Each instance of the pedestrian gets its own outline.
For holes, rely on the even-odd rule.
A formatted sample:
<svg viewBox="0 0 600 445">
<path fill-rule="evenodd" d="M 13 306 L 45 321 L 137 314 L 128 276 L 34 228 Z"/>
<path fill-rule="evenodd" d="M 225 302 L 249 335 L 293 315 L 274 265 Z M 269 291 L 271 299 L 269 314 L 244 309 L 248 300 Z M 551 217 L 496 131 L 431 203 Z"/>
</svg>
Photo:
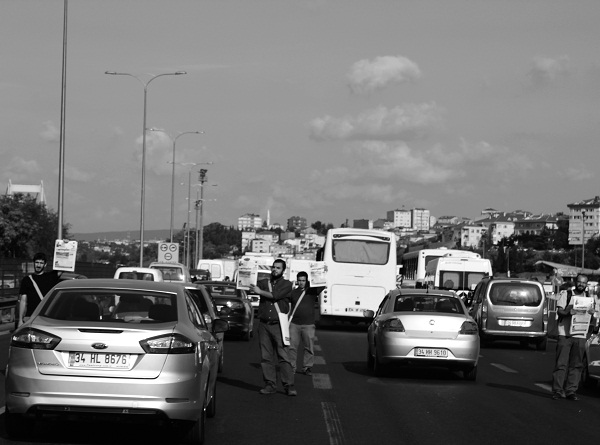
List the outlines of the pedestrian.
<svg viewBox="0 0 600 445">
<path fill-rule="evenodd" d="M 576 279 L 576 287 L 560 291 L 557 302 L 557 313 L 558 335 L 555 366 L 553 373 L 552 398 L 556 400 L 564 398 L 575 401 L 579 399 L 576 393 L 580 381 L 583 365 L 582 360 L 585 348 L 587 329 L 574 332 L 572 324 L 573 315 L 577 313 L 573 310 L 572 297 L 590 298 L 587 314 L 594 315 L 594 300 L 586 291 L 588 277 L 583 274 L 579 274 Z"/>
<path fill-rule="evenodd" d="M 23 278 L 20 285 L 18 306 L 17 327 L 24 323 L 28 319 L 39 304 L 47 292 L 55 286 L 60 280 L 60 274 L 56 271 L 45 272 L 47 261 L 46 255 L 42 252 L 38 252 L 33 256 L 34 269 L 34 273 Z"/>
<path fill-rule="evenodd" d="M 298 287 L 292 291 L 291 297 L 292 305 L 292 312 L 290 316 L 290 340 L 289 353 L 290 359 L 294 373 L 296 372 L 297 360 L 297 353 L 301 342 L 304 347 L 302 373 L 311 377 L 314 360 L 315 316 L 315 303 L 320 292 L 324 288 L 320 287 L 311 288 L 307 272 L 301 271 L 297 274 L 296 280 Z"/>
<path fill-rule="evenodd" d="M 257 285 L 251 284 L 249 287 L 251 292 L 260 296 L 258 311 L 259 327 L 258 325 L 259 342 L 261 354 L 261 365 L 265 387 L 258 392 L 265 395 L 277 393 L 277 364 L 279 368 L 281 381 L 288 396 L 296 396 L 297 392 L 294 386 L 294 375 L 289 357 L 289 347 L 284 345 L 278 312 L 289 313 L 290 297 L 292 289 L 292 283 L 282 277 L 286 267 L 285 260 L 277 259 L 272 263 L 270 279 L 260 280 Z"/>
</svg>

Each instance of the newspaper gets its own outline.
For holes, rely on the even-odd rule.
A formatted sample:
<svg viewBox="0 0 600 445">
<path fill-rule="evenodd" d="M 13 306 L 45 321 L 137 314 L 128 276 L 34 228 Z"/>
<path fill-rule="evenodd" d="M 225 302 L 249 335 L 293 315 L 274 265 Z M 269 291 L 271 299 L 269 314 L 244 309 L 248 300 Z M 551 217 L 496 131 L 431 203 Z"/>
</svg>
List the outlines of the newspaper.
<svg viewBox="0 0 600 445">
<path fill-rule="evenodd" d="M 588 310 L 594 307 L 594 302 L 593 298 L 581 296 L 572 296 L 570 303 L 572 306 L 572 312 L 570 332 L 571 335 L 586 335 L 588 331 L 592 315 L 588 313 Z"/>
<path fill-rule="evenodd" d="M 249 290 L 251 284 L 257 285 L 258 268 L 258 264 L 254 261 L 248 258 L 239 261 L 238 270 L 237 289 Z"/>
<path fill-rule="evenodd" d="M 55 240 L 55 245 L 53 265 L 53 270 L 65 271 L 69 271 L 73 272 L 75 270 L 75 266 L 77 249 L 77 241 Z"/>
</svg>

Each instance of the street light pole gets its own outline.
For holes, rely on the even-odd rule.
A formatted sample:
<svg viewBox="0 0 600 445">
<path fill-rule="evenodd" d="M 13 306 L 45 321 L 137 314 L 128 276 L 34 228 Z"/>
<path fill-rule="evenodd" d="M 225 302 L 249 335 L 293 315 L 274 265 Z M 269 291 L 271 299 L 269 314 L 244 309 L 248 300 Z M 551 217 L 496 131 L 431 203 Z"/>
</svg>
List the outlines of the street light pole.
<svg viewBox="0 0 600 445">
<path fill-rule="evenodd" d="M 142 143 L 142 165 L 141 194 L 140 227 L 140 267 L 143 267 L 144 235 L 145 196 L 146 144 L 146 127 L 147 105 L 147 93 L 148 85 L 155 79 L 162 76 L 185 75 L 186 71 L 179 71 L 171 73 L 164 73 L 152 76 L 150 79 L 145 82 L 137 76 L 129 73 L 125 73 L 110 71 L 106 71 L 105 74 L 112 75 L 120 75 L 132 77 L 139 81 L 143 88 L 143 120 Z"/>
<path fill-rule="evenodd" d="M 169 137 L 172 142 L 172 171 L 171 186 L 171 190 L 170 229 L 170 242 L 173 243 L 174 211 L 174 204 L 175 182 L 175 164 L 176 142 L 178 138 L 186 134 L 204 134 L 204 131 L 188 131 L 182 132 L 173 138 L 170 134 L 160 129 L 151 128 L 150 131 L 161 132 L 165 134 Z"/>
<path fill-rule="evenodd" d="M 584 223 L 586 211 L 582 209 L 582 266 L 581 268 L 583 273 L 584 266 L 585 262 L 585 221 Z"/>
<path fill-rule="evenodd" d="M 204 184 L 206 181 L 206 176 L 207 170 L 202 168 L 199 172 L 200 190 L 200 203 L 199 201 L 200 209 L 200 217 L 199 224 L 200 225 L 196 224 L 196 260 L 202 259 L 203 253 L 203 196 Z"/>
</svg>

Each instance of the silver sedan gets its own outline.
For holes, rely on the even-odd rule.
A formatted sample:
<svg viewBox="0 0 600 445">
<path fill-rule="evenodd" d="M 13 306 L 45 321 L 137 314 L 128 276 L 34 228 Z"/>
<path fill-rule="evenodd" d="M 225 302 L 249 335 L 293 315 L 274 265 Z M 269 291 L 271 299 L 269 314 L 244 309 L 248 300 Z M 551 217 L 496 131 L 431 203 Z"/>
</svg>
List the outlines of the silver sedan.
<svg viewBox="0 0 600 445">
<path fill-rule="evenodd" d="M 214 335 L 227 329 L 227 323 L 216 319 L 210 332 L 197 306 L 183 286 L 176 284 L 135 280 L 84 279 L 66 281 L 59 284 L 46 296 L 27 322 L 12 334 L 6 377 L 6 430 L 11 437 L 25 435 L 33 429 L 35 419 L 63 414 L 85 416 L 115 416 L 135 420 L 143 417 L 169 428 L 188 443 L 202 443 L 204 436 L 205 418 L 216 414 L 217 342 Z"/>
<path fill-rule="evenodd" d="M 443 367 L 455 370 L 461 370 L 465 379 L 476 380 L 480 343 L 477 325 L 469 315 L 461 299 L 452 292 L 438 290 L 416 289 L 395 289 L 386 296 L 376 312 L 365 310 L 365 317 L 374 319 L 368 329 L 368 342 L 367 365 L 379 375 L 385 372 L 390 364 Z"/>
</svg>

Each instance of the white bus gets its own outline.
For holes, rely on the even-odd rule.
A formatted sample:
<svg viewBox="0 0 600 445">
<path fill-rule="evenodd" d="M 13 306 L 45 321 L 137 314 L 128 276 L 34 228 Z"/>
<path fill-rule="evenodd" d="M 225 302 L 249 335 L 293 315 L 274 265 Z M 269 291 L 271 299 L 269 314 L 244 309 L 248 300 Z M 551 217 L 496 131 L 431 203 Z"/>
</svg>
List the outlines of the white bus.
<svg viewBox="0 0 600 445">
<path fill-rule="evenodd" d="M 370 309 L 376 311 L 382 300 L 389 291 L 396 288 L 398 270 L 396 258 L 396 238 L 394 233 L 378 230 L 342 228 L 328 230 L 324 246 L 317 254 L 317 261 L 324 261 L 327 285 L 319 297 L 320 326 L 339 320 L 347 320 L 355 322 L 364 321 L 363 311 Z"/>
<path fill-rule="evenodd" d="M 469 251 L 442 248 L 436 249 L 425 249 L 409 252 L 404 254 L 401 259 L 402 275 L 402 287 L 415 288 L 422 288 L 424 284 L 425 273 L 427 264 L 434 259 L 447 255 L 463 257 L 480 258 L 479 254 Z"/>
<path fill-rule="evenodd" d="M 469 292 L 473 291 L 478 283 L 486 276 L 492 276 L 492 271 L 490 259 L 459 257 L 450 255 L 437 258 L 429 262 L 426 268 L 426 273 L 424 281 L 425 286 L 429 288 L 452 290 L 456 292 L 461 298 L 466 299 Z"/>
</svg>

